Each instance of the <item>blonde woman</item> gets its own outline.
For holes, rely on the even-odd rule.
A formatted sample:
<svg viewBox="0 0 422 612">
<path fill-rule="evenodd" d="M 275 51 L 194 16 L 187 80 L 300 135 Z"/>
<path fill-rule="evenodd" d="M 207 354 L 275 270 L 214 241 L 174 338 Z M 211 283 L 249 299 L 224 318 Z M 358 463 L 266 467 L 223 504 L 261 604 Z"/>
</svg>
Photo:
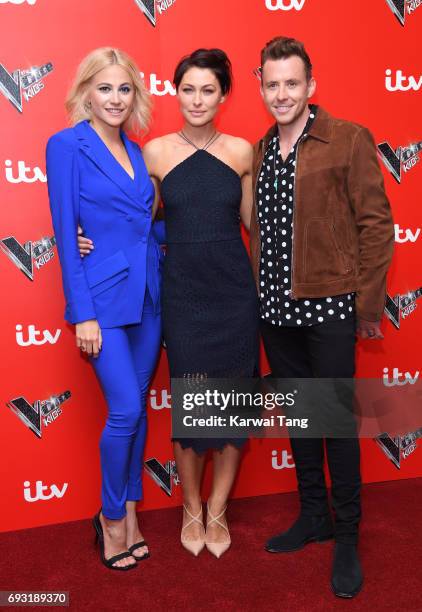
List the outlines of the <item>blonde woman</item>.
<svg viewBox="0 0 422 612">
<path fill-rule="evenodd" d="M 147 128 L 150 108 L 149 95 L 139 77 L 139 71 L 132 59 L 118 49 L 102 48 L 91 52 L 80 65 L 66 104 L 73 126 L 52 135 L 47 146 L 47 172 L 51 211 L 61 265 L 66 306 L 65 319 L 75 325 L 77 347 L 89 357 L 103 390 L 108 406 L 108 415 L 100 443 L 102 478 L 102 509 L 94 518 L 95 538 L 100 540 L 102 561 L 110 569 L 124 571 L 135 568 L 137 560 L 148 558 L 149 552 L 137 523 L 136 503 L 142 496 L 142 461 L 146 432 L 146 394 L 158 355 L 161 332 L 160 325 L 159 275 L 160 249 L 151 232 L 152 215 L 155 199 L 154 185 L 149 178 L 139 146 L 127 138 L 126 129 L 137 132 Z M 96 243 L 90 258 L 81 259 L 77 248 L 77 227 L 79 223 Z"/>
</svg>

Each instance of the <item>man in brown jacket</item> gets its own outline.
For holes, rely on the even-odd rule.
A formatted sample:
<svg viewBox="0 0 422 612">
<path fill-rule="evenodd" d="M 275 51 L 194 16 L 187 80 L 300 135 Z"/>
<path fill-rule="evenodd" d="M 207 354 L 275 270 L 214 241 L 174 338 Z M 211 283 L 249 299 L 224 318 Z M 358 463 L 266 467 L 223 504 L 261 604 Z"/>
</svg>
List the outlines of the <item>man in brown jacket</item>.
<svg viewBox="0 0 422 612">
<path fill-rule="evenodd" d="M 384 308 L 386 276 L 392 255 L 394 236 L 392 219 L 372 136 L 367 129 L 355 124 L 334 118 L 323 109 L 308 103 L 317 86 L 312 76 L 312 64 L 301 42 L 279 36 L 268 43 L 261 53 L 262 94 L 266 107 L 277 122 L 255 147 L 254 170 L 254 200 L 250 236 L 252 262 L 260 297 L 262 335 L 273 378 L 354 378 L 356 328 L 361 338 L 382 339 L 380 324 Z M 347 438 L 325 437 L 325 446 L 332 484 L 332 503 L 336 520 L 331 518 L 323 469 L 324 439 L 290 437 L 297 474 L 301 508 L 299 518 L 288 530 L 270 539 L 265 547 L 270 552 L 288 552 L 300 549 L 309 542 L 336 538 L 331 583 L 334 593 L 342 597 L 354 597 L 361 589 L 363 578 L 357 551 L 358 527 L 361 513 L 360 498 L 360 451 L 357 434 Z"/>
</svg>

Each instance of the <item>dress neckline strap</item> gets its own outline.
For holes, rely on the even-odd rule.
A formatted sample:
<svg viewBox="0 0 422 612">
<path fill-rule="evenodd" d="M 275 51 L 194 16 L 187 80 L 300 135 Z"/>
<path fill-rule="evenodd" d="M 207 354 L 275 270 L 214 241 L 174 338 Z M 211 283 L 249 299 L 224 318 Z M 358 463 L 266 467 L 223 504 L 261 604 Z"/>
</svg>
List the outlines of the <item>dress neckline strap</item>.
<svg viewBox="0 0 422 612">
<path fill-rule="evenodd" d="M 221 134 L 220 132 L 216 131 L 214 133 L 211 137 L 205 144 L 203 147 L 199 147 L 185 135 L 182 129 L 179 133 L 179 134 L 186 142 L 192 146 L 197 150 L 201 150 L 206 151 L 218 138 Z"/>
</svg>

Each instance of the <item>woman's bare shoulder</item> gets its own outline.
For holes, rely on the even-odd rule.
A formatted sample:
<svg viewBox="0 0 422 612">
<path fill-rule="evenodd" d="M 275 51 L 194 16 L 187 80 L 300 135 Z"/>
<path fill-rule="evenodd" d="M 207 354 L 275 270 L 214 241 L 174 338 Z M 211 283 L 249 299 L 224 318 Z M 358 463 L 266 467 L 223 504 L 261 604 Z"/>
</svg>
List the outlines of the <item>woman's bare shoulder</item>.
<svg viewBox="0 0 422 612">
<path fill-rule="evenodd" d="M 253 150 L 253 146 L 250 142 L 243 138 L 234 136 L 229 134 L 222 134 L 225 143 L 227 147 L 241 155 L 245 155 L 246 156 L 250 154 Z"/>
<path fill-rule="evenodd" d="M 143 145 L 142 150 L 144 154 L 152 153 L 160 151 L 164 145 L 164 137 L 157 137 L 150 140 L 146 143 Z"/>
<path fill-rule="evenodd" d="M 230 155 L 239 160 L 243 160 L 247 167 L 249 167 L 251 163 L 253 155 L 253 146 L 246 139 L 239 137 L 233 136 L 228 134 L 224 134 L 224 143 Z"/>
<path fill-rule="evenodd" d="M 143 146 L 143 150 L 144 154 L 163 154 L 177 142 L 177 133 L 170 133 L 159 137 L 154 138 L 149 141 Z"/>
<path fill-rule="evenodd" d="M 227 144 L 231 146 L 243 148 L 245 149 L 252 148 L 252 147 L 251 143 L 247 140 L 241 137 L 234 136 L 230 134 L 222 133 L 221 135 L 224 139 Z"/>
</svg>

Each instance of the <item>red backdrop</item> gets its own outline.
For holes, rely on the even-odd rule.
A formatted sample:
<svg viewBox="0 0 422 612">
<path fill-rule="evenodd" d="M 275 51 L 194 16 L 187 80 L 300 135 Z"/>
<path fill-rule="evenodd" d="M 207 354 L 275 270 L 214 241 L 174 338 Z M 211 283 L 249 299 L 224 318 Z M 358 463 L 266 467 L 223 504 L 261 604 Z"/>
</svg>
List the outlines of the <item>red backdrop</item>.
<svg viewBox="0 0 422 612">
<path fill-rule="evenodd" d="M 337 116 L 368 125 L 384 155 L 383 171 L 396 222 L 396 250 L 387 288 L 391 297 L 404 295 L 421 287 L 420 187 L 422 171 L 417 148 L 422 148 L 420 52 L 422 10 L 414 0 L 360 0 L 337 2 L 330 0 L 246 0 L 242 2 L 171 0 L 156 1 L 116 0 L 0 0 L 0 106 L 2 121 L 0 149 L 0 191 L 1 195 L 0 264 L 3 293 L 0 308 L 2 355 L 2 381 L 0 395 L 1 476 L 2 504 L 0 530 L 10 530 L 82 518 L 91 515 L 98 506 L 100 483 L 98 440 L 105 418 L 105 405 L 92 369 L 75 347 L 73 329 L 64 323 L 59 264 L 52 233 L 45 180 L 44 149 L 48 136 L 67 125 L 63 102 L 79 61 L 93 48 L 105 45 L 121 47 L 136 59 L 154 96 L 154 123 L 147 138 L 181 128 L 171 80 L 177 59 L 197 47 L 222 47 L 234 62 L 235 90 L 221 112 L 219 128 L 255 142 L 271 124 L 260 100 L 259 85 L 253 71 L 259 63 L 259 52 L 264 43 L 277 34 L 291 35 L 304 41 L 313 60 L 318 87 L 315 101 Z M 389 305 L 392 320 L 384 320 L 385 340 L 381 343 L 360 343 L 358 350 L 358 375 L 382 377 L 385 367 L 392 378 L 394 369 L 419 377 L 422 314 L 416 297 L 408 309 L 399 297 Z M 165 351 L 153 382 L 149 405 L 149 434 L 145 457 L 157 478 L 145 474 L 145 509 L 180 504 L 180 488 L 171 473 L 169 385 Z M 295 489 L 296 483 L 287 440 L 252 440 L 248 446 L 233 496 L 256 495 Z M 422 451 L 417 450 L 393 464 L 373 440 L 363 440 L 363 475 L 366 482 L 422 475 Z M 34 430 L 29 429 L 23 415 L 32 420 Z M 50 398 L 62 395 L 62 403 Z M 207 468 L 205 489 L 211 473 Z"/>
</svg>

